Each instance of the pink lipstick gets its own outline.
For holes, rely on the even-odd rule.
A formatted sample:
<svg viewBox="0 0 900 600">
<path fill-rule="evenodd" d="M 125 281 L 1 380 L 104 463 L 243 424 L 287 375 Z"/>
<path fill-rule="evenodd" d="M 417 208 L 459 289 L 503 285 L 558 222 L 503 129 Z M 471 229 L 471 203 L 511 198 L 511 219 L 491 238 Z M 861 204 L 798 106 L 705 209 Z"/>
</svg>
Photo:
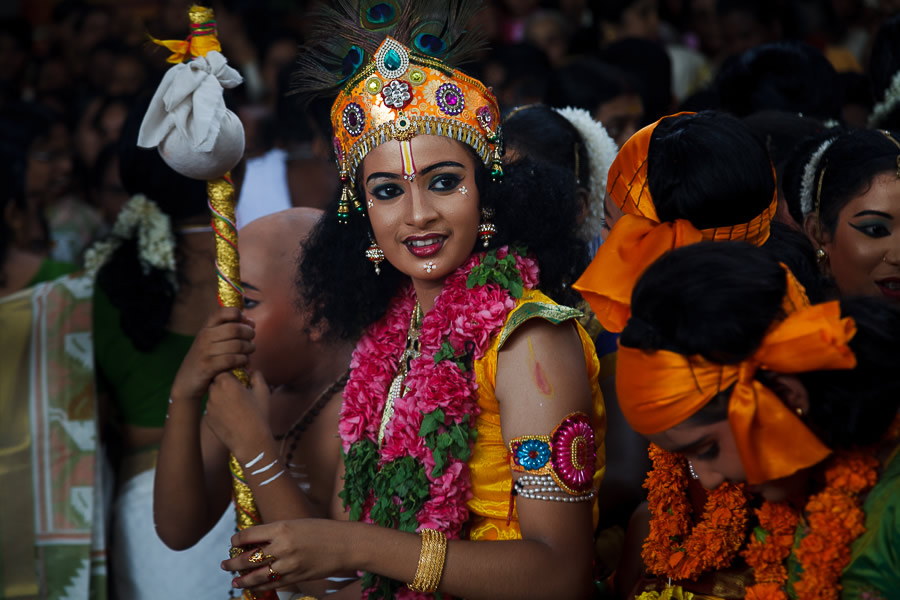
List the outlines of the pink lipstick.
<svg viewBox="0 0 900 600">
<path fill-rule="evenodd" d="M 404 243 L 410 252 L 414 255 L 421 258 L 432 256 L 438 252 L 443 246 L 446 237 L 437 234 L 430 234 L 421 236 L 411 236 L 405 239 Z"/>
</svg>

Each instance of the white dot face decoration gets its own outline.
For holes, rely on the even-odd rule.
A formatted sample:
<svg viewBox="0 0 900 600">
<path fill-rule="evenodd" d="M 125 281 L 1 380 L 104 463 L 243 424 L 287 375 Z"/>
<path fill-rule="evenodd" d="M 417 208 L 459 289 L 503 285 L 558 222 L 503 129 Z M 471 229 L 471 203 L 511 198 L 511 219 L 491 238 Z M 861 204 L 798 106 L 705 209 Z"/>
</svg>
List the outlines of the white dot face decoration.
<svg viewBox="0 0 900 600">
<path fill-rule="evenodd" d="M 424 269 L 426 273 L 430 273 L 437 268 L 437 265 L 433 262 L 435 261 L 428 261 L 423 265 L 423 269 Z"/>
<path fill-rule="evenodd" d="M 462 187 L 458 188 L 459 193 L 463 195 L 467 195 L 468 191 L 467 187 L 465 186 L 460 186 Z"/>
</svg>

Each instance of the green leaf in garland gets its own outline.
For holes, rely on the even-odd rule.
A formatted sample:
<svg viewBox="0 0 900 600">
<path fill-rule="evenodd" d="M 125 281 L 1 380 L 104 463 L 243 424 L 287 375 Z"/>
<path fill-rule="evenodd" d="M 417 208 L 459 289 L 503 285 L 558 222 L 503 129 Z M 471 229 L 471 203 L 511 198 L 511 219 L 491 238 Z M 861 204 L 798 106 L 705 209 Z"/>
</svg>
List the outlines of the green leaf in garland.
<svg viewBox="0 0 900 600">
<path fill-rule="evenodd" d="M 434 411 L 423 416 L 423 420 L 418 435 L 420 437 L 424 437 L 433 432 L 439 431 L 440 426 L 444 425 L 445 421 L 445 413 L 439 408 Z"/>
<path fill-rule="evenodd" d="M 513 298 L 521 298 L 524 291 L 524 283 L 516 265 L 515 256 L 511 253 L 501 259 L 497 259 L 496 250 L 492 250 L 485 255 L 481 263 L 472 268 L 466 282 L 468 288 L 472 288 L 485 285 L 492 281 L 508 291 Z"/>
<path fill-rule="evenodd" d="M 753 528 L 753 532 L 756 539 L 761 543 L 765 543 L 768 536 L 768 532 L 763 528 L 759 526 Z"/>
<path fill-rule="evenodd" d="M 439 364 L 441 361 L 448 360 L 454 362 L 459 370 L 464 373 L 468 371 L 469 367 L 468 363 L 471 358 L 468 352 L 464 351 L 456 353 L 449 340 L 445 339 L 442 344 L 440 349 L 434 355 L 435 364 Z"/>
<path fill-rule="evenodd" d="M 370 511 L 370 516 L 375 523 L 388 528 L 398 528 L 405 531 L 414 531 L 416 524 L 415 516 L 429 497 L 429 483 L 422 465 L 411 455 L 384 464 L 374 482 L 375 501 Z"/>
<path fill-rule="evenodd" d="M 439 350 L 435 353 L 434 358 L 435 365 L 444 360 L 453 359 L 455 355 L 455 351 L 451 344 L 449 340 L 445 339 L 442 344 Z"/>
<path fill-rule="evenodd" d="M 345 509 L 349 507 L 350 511 L 349 519 L 355 521 L 361 520 L 362 511 L 373 481 L 376 477 L 378 460 L 378 452 L 374 443 L 366 440 L 358 442 L 352 445 L 348 453 L 344 454 L 345 471 L 344 482 L 344 488 L 339 494 Z"/>
</svg>

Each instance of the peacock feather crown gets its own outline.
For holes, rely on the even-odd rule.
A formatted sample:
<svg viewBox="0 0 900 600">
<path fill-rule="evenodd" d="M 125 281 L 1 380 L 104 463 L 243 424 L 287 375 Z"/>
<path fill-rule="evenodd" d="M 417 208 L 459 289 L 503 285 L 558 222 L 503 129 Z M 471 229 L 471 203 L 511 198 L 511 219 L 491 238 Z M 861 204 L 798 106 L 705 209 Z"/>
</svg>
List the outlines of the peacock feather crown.
<svg viewBox="0 0 900 600">
<path fill-rule="evenodd" d="M 337 93 L 331 111 L 334 151 L 344 189 L 338 215 L 343 221 L 348 218 L 351 204 L 361 213 L 365 211 L 355 196 L 356 171 L 366 155 L 378 146 L 392 140 L 407 141 L 418 135 L 440 135 L 468 144 L 490 169 L 494 180 L 502 177 L 501 157 L 503 150 L 499 108 L 495 97 L 482 83 L 451 66 L 465 60 L 481 47 L 482 38 L 463 29 L 480 7 L 480 2 L 469 0 L 414 0 L 381 2 L 341 0 L 320 10 L 313 42 L 302 51 L 297 82 L 300 93 Z M 336 39 L 335 31 L 341 31 L 340 39 Z"/>
</svg>

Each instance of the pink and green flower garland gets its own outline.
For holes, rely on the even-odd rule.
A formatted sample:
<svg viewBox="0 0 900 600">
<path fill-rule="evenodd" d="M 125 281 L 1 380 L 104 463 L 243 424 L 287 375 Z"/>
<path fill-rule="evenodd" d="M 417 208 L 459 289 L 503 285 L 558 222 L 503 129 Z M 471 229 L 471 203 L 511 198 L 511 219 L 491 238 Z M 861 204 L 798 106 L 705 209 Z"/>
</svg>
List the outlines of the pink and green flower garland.
<svg viewBox="0 0 900 600">
<path fill-rule="evenodd" d="M 426 527 L 444 532 L 449 539 L 459 539 L 470 516 L 466 503 L 472 495 L 468 462 L 477 433 L 473 423 L 479 412 L 473 363 L 484 355 L 525 289 L 531 289 L 539 282 L 536 261 L 503 247 L 489 252 L 473 254 L 462 266 L 445 280 L 443 289 L 423 321 L 419 337 L 421 355 L 411 363 L 405 383 L 410 392 L 395 401 L 393 419 L 388 423 L 380 452 L 376 441 L 382 412 L 405 345 L 416 294 L 410 284 L 390 304 L 386 316 L 366 330 L 351 359 L 351 375 L 344 392 L 339 429 L 342 440 L 346 470 L 344 489 L 340 495 L 352 518 L 412 533 Z M 413 592 L 400 582 L 366 572 L 362 578 L 365 598 L 427 598 L 431 595 Z"/>
</svg>

